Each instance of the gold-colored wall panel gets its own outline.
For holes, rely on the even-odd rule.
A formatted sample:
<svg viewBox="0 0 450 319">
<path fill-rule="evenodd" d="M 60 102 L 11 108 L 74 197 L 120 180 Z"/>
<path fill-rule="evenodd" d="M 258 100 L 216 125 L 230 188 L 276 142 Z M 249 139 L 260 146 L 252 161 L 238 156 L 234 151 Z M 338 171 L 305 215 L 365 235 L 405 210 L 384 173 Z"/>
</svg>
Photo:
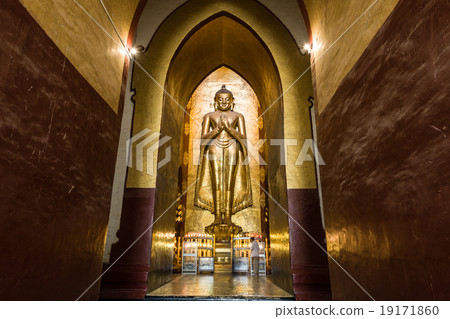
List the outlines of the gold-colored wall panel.
<svg viewBox="0 0 450 319">
<path fill-rule="evenodd" d="M 89 0 L 78 0 L 79 4 L 111 35 L 112 39 L 72 0 L 19 0 L 72 64 L 103 98 L 116 113 L 117 113 L 121 91 L 123 69 L 125 54 L 116 43 L 121 43 L 99 1 Z M 122 38 L 126 42 L 130 26 L 139 0 L 103 0 Z"/>
<path fill-rule="evenodd" d="M 300 79 L 294 78 L 292 82 L 297 81 L 287 93 L 283 96 L 285 104 L 284 113 L 284 136 L 286 145 L 289 143 L 296 143 L 296 145 L 286 146 L 286 175 L 288 189 L 310 189 L 317 188 L 316 181 L 315 165 L 313 161 L 305 161 L 300 165 L 296 163 L 305 141 L 312 138 L 312 133 L 308 98 L 313 95 L 311 73 L 307 71 Z M 298 66 L 298 70 L 306 70 L 309 66 L 309 62 L 307 57 L 299 57 L 297 62 Z M 308 154 L 312 154 L 310 150 Z"/>
<path fill-rule="evenodd" d="M 313 38 L 313 48 L 316 61 L 315 67 L 317 96 L 316 104 L 320 113 L 325 108 L 343 79 L 352 68 L 396 5 L 399 0 L 388 0 L 376 2 L 346 33 L 342 35 L 361 15 L 366 9 L 373 4 L 375 0 L 351 0 L 341 1 L 319 0 L 304 0 L 310 21 Z M 336 40 L 336 44 L 330 47 Z"/>
<path fill-rule="evenodd" d="M 189 103 L 190 108 L 190 130 L 188 176 L 188 181 L 187 186 L 193 184 L 197 177 L 199 150 L 198 148 L 194 155 L 193 143 L 193 139 L 201 139 L 201 127 L 197 126 L 195 122 L 201 123 L 204 115 L 214 110 L 211 104 L 213 100 L 215 92 L 221 88 L 222 84 L 226 84 L 227 88 L 234 94 L 236 106 L 234 110 L 244 115 L 246 124 L 247 138 L 253 145 L 257 145 L 259 138 L 259 126 L 255 123 L 258 116 L 259 103 L 256 95 L 249 84 L 237 74 L 228 68 L 222 67 L 212 73 L 201 83 L 192 96 Z M 232 216 L 232 221 L 242 228 L 246 232 L 252 232 L 261 233 L 260 206 L 260 187 L 252 182 L 252 190 L 253 206 L 239 212 Z M 207 211 L 193 205 L 195 193 L 195 188 L 193 187 L 187 191 L 186 217 L 185 232 L 205 232 L 205 227 L 209 225 L 213 222 L 213 214 Z M 250 163 L 250 177 L 259 180 L 259 164 L 253 157 Z"/>
</svg>

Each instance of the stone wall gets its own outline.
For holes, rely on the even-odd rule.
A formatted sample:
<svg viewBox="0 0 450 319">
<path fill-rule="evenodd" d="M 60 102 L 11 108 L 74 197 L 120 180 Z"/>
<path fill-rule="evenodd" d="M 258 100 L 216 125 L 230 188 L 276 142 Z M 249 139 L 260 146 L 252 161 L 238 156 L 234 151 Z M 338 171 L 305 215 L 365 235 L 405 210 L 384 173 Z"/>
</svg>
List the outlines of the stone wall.
<svg viewBox="0 0 450 319">
<path fill-rule="evenodd" d="M 450 87 L 449 81 L 450 35 L 448 24 L 450 5 L 444 1 L 415 1 L 401 0 L 397 6 L 349 73 L 341 83 L 333 97 L 318 118 L 319 148 L 327 165 L 321 167 L 323 202 L 325 213 L 328 251 L 367 292 L 358 287 L 350 277 L 331 260 L 330 265 L 333 298 L 339 300 L 355 300 L 372 298 L 387 300 L 447 300 L 450 294 L 448 283 L 449 253 L 448 249 L 450 220 L 448 215 L 450 166 L 448 160 L 450 115 L 448 106 Z"/>
</svg>

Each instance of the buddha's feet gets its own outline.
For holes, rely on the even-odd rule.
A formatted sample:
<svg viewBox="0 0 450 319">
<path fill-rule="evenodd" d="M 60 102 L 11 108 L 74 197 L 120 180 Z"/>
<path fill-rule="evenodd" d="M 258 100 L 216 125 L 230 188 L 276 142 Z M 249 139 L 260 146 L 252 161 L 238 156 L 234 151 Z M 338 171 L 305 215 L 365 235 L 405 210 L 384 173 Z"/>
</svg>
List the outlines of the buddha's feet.
<svg viewBox="0 0 450 319">
<path fill-rule="evenodd" d="M 223 221 L 219 223 L 215 222 L 205 228 L 205 231 L 210 234 L 214 234 L 216 236 L 216 240 L 228 240 L 232 237 L 230 236 L 233 235 L 238 234 L 242 232 L 242 228 L 241 227 L 236 225 L 230 221 Z"/>
</svg>

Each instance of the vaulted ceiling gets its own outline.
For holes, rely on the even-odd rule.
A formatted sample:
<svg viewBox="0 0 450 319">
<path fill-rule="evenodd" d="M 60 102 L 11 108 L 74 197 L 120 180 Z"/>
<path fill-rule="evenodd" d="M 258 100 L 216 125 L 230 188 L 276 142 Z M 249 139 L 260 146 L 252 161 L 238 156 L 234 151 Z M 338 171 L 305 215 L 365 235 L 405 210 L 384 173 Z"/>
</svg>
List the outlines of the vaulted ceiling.
<svg viewBox="0 0 450 319">
<path fill-rule="evenodd" d="M 45 1 L 19 0 L 25 7 L 68 59 L 114 110 L 118 111 L 123 75 L 125 54 L 121 47 L 121 42 L 133 44 L 134 28 L 138 26 L 134 43 L 143 45 L 147 44 L 163 21 L 175 10 L 189 1 L 181 0 L 130 0 L 126 1 L 114 0 L 102 0 L 112 20 L 110 21 L 100 1 L 84 0 L 51 0 Z M 314 48 L 317 100 L 320 109 L 324 108 L 343 78 L 350 70 L 399 0 L 389 0 L 378 3 L 371 0 L 330 1 L 324 0 L 259 0 L 288 30 L 299 46 L 309 41 L 305 20 L 309 19 Z M 304 18 L 301 9 L 309 16 Z"/>
</svg>

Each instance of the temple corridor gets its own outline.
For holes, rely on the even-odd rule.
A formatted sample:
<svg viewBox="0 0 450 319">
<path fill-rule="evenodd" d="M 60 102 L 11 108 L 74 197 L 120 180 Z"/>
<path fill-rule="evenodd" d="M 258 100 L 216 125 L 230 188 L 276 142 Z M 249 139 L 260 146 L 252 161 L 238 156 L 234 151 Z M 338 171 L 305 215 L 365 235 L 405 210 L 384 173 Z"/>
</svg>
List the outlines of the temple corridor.
<svg viewBox="0 0 450 319">
<path fill-rule="evenodd" d="M 0 0 L 0 300 L 153 300 L 212 299 L 325 301 L 450 300 L 450 132 L 450 0 Z M 262 276 L 248 276 L 253 270 Z"/>
</svg>

